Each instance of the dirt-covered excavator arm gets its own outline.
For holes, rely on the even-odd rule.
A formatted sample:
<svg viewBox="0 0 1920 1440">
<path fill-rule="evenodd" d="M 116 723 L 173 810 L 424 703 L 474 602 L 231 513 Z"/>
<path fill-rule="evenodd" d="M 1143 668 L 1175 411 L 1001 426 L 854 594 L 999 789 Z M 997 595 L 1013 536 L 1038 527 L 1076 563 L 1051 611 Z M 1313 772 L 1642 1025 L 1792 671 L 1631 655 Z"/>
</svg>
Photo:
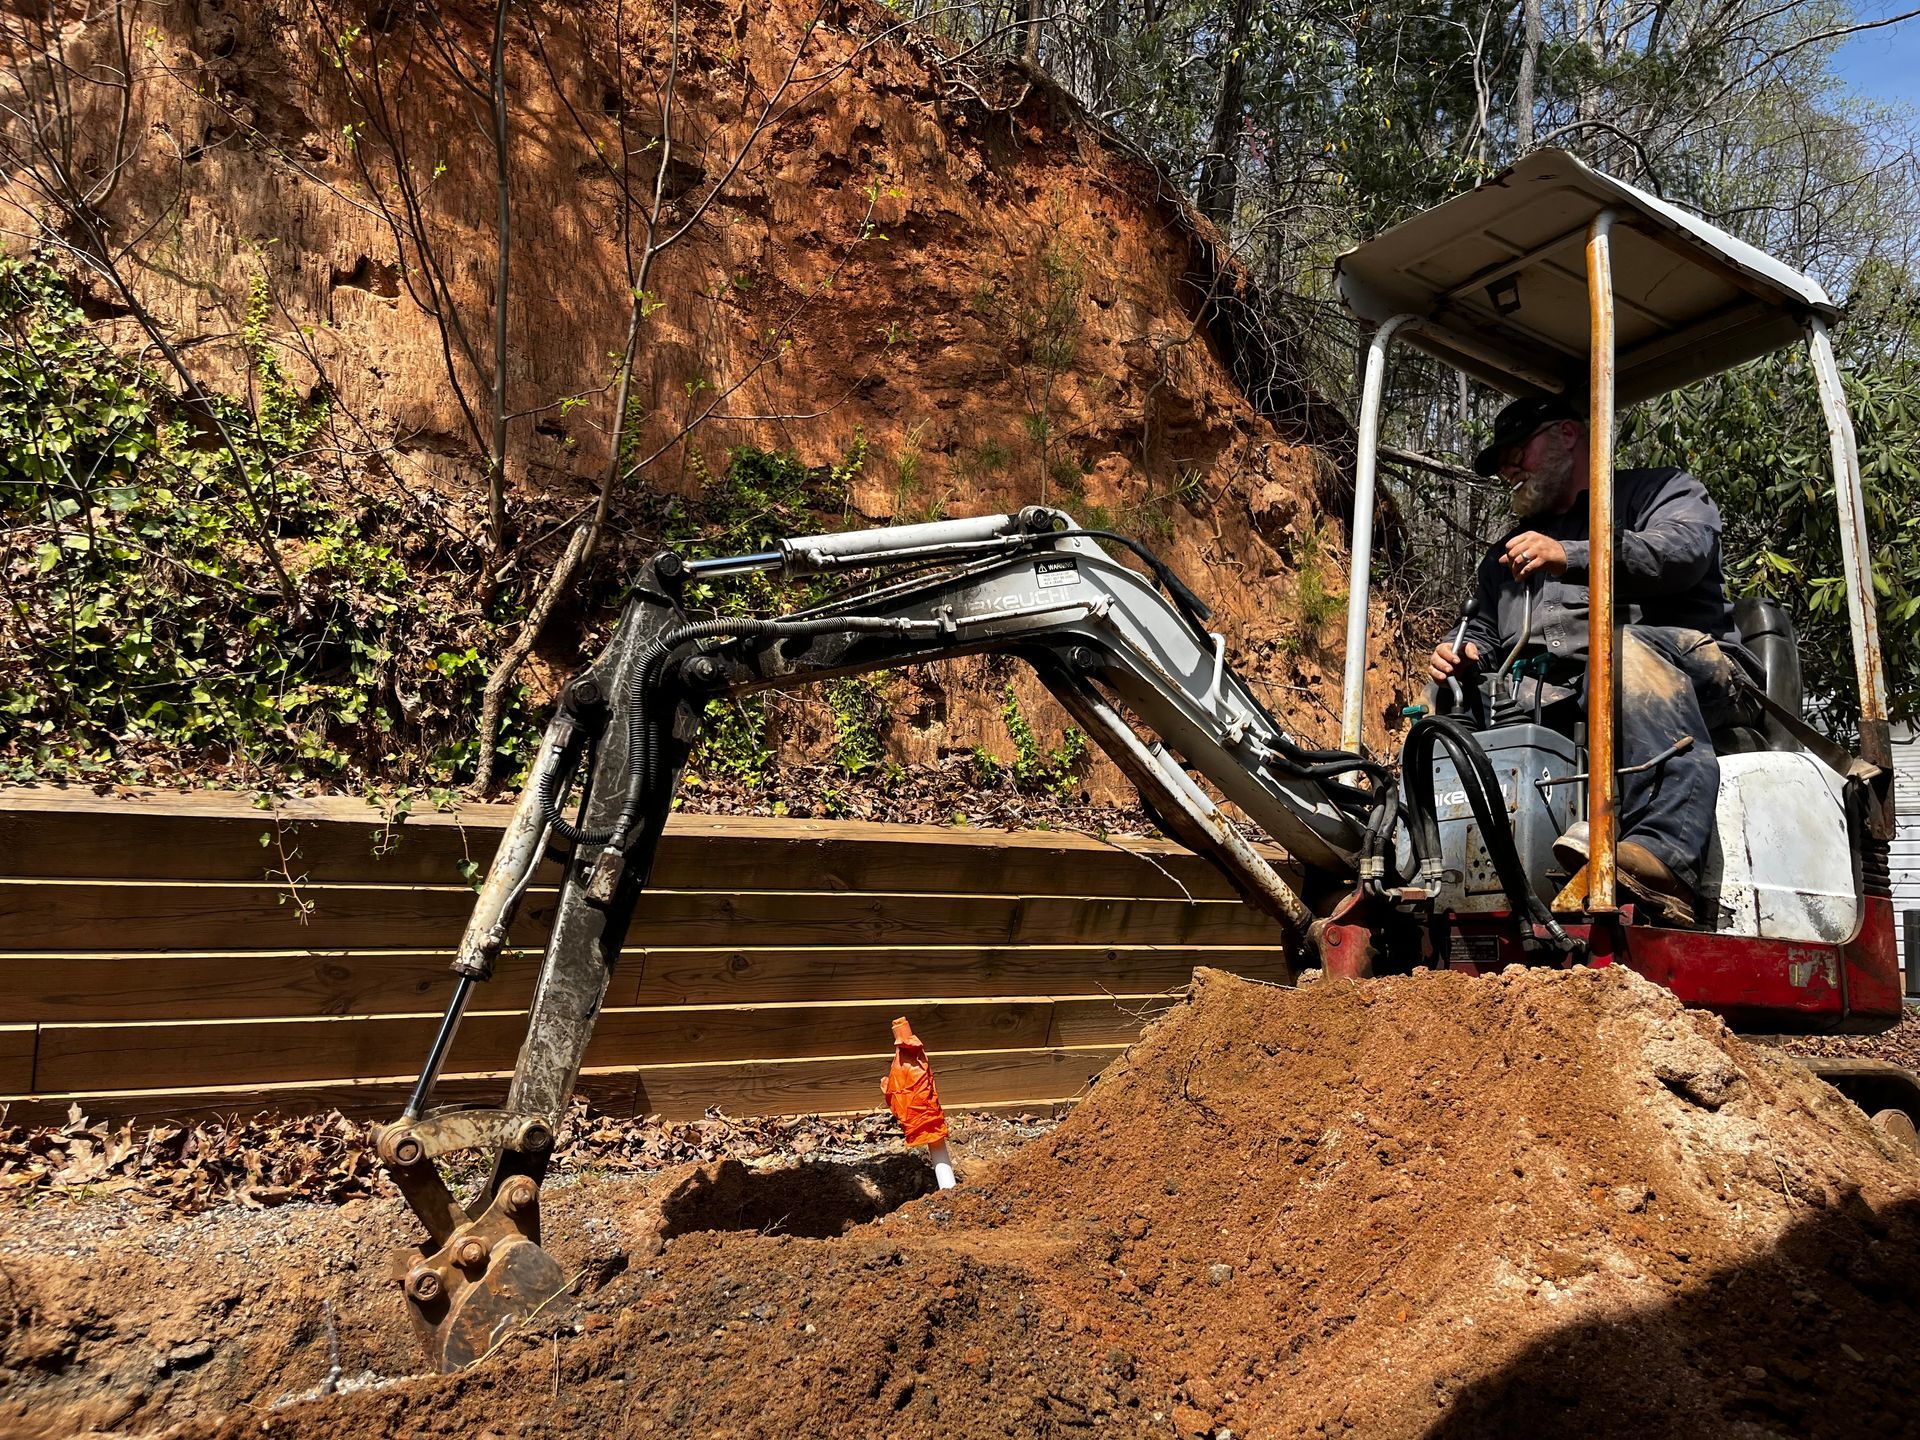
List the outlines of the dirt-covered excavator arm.
<svg viewBox="0 0 1920 1440">
<path fill-rule="evenodd" d="M 540 1244 L 539 1191 L 552 1146 L 683 771 L 710 700 L 864 671 L 991 651 L 1025 658 L 1073 717 L 1134 781 L 1164 829 L 1220 866 L 1246 898 L 1304 941 L 1320 890 L 1361 875 L 1369 837 L 1393 788 L 1387 772 L 1357 756 L 1308 748 L 1292 740 L 1224 659 L 1224 640 L 1206 630 L 1207 607 L 1152 555 L 1124 537 L 1079 529 L 1066 513 L 1034 506 L 1018 513 L 798 538 L 761 554 L 691 562 L 663 553 L 645 567 L 607 650 L 563 691 L 455 959 L 456 991 L 406 1113 L 380 1133 L 380 1156 L 428 1232 L 399 1268 L 410 1310 L 433 1363 L 448 1371 L 474 1362 L 568 1285 Z M 430 1112 L 426 1107 L 472 988 L 491 977 L 520 899 L 553 846 L 564 847 L 567 868 L 512 1085 L 501 1109 Z M 757 570 L 796 577 L 862 573 L 867 581 L 820 604 L 771 619 L 689 619 L 687 590 Z M 1304 897 L 1249 843 L 1190 772 L 1201 775 L 1304 867 Z M 440 1174 L 441 1158 L 473 1150 L 493 1155 L 492 1176 L 471 1204 L 461 1204 Z M 1101 541 L 1132 548 L 1149 570 L 1144 574 L 1108 556 Z"/>
</svg>

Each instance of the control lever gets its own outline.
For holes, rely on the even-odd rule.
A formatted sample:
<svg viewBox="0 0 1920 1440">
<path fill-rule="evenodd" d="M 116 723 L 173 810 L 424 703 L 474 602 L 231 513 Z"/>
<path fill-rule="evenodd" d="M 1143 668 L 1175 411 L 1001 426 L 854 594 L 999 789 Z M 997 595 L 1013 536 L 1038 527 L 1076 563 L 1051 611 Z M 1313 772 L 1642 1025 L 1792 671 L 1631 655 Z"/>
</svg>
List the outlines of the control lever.
<svg viewBox="0 0 1920 1440">
<path fill-rule="evenodd" d="M 1456 667 L 1465 662 L 1461 652 L 1467 625 L 1477 611 L 1478 595 L 1468 598 L 1461 610 L 1459 623 L 1449 643 L 1456 657 Z M 1448 710 L 1457 711 L 1464 707 L 1465 697 L 1457 672 L 1449 676 L 1446 682 L 1452 697 Z M 1437 682 L 1429 682 L 1424 697 L 1425 713 L 1438 715 L 1440 688 Z"/>
</svg>

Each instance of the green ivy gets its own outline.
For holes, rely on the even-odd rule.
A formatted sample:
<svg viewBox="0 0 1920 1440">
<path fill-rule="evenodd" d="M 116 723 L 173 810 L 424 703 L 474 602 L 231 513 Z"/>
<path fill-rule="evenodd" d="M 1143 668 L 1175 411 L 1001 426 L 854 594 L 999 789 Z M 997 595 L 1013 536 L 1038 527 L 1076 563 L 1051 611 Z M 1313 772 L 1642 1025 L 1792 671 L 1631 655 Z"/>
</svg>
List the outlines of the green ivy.
<svg viewBox="0 0 1920 1440">
<path fill-rule="evenodd" d="M 884 671 L 843 677 L 826 682 L 825 697 L 835 723 L 834 759 L 837 765 L 848 775 L 859 776 L 878 769 L 885 760 L 884 727 L 889 713 L 884 694 Z"/>
<path fill-rule="evenodd" d="M 696 497 L 673 502 L 664 527 L 667 543 L 687 559 L 769 551 L 783 538 L 834 528 L 834 521 L 847 513 L 850 487 L 865 465 L 869 443 L 858 431 L 847 454 L 837 465 L 810 468 L 789 452 L 741 446 L 728 451 L 725 469 L 714 473 L 696 453 L 689 464 L 700 486 Z M 710 703 L 706 726 L 689 765 L 692 775 L 723 776 L 758 786 L 777 762 L 765 695 Z M 884 763 L 885 673 L 830 680 L 823 690 L 835 723 L 834 762 L 850 777 L 873 771 Z M 795 583 L 761 572 L 688 587 L 688 608 L 723 616 L 769 616 L 812 604 L 826 593 L 821 581 Z"/>
<path fill-rule="evenodd" d="M 1003 692 L 1001 717 L 1016 751 L 1011 773 L 1018 788 L 1064 798 L 1077 786 L 1080 771 L 1089 755 L 1089 744 L 1084 734 L 1072 727 L 1066 730 L 1059 745 L 1049 750 L 1038 740 L 1020 707 L 1013 687 L 1010 682 Z M 982 756 L 976 751 L 976 765 Z"/>
<path fill-rule="evenodd" d="M 461 764 L 455 732 L 469 729 L 485 667 L 482 647 L 442 653 L 420 674 L 416 656 L 453 636 L 451 622 L 429 611 L 388 537 L 406 528 L 390 505 L 352 493 L 336 475 L 318 476 L 329 412 L 325 397 L 303 397 L 283 372 L 264 333 L 268 314 L 264 284 L 251 287 L 242 336 L 251 367 L 248 399 L 214 394 L 206 411 L 184 403 L 155 373 L 112 351 L 92 329 L 61 275 L 37 258 L 0 258 L 0 514 L 4 515 L 5 626 L 0 631 L 0 756 L 13 780 L 92 776 L 142 779 L 144 759 L 163 752 L 185 768 L 242 760 L 289 778 L 336 775 L 358 762 L 367 770 L 437 740 L 436 769 L 449 774 Z M 525 717 L 510 716 L 509 753 L 526 745 Z M 402 678 L 417 695 L 406 716 L 396 694 Z"/>
</svg>

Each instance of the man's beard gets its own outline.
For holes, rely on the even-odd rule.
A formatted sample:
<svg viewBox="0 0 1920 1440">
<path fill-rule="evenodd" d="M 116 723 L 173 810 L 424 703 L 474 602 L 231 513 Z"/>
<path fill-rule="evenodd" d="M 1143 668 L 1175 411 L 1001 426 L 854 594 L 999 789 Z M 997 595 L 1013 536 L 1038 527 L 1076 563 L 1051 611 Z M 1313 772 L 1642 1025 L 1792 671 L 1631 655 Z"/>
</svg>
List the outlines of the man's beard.
<svg viewBox="0 0 1920 1440">
<path fill-rule="evenodd" d="M 1574 458 L 1570 450 L 1562 448 L 1556 450 L 1543 460 L 1539 468 L 1526 474 L 1510 491 L 1510 503 L 1515 516 L 1522 519 L 1561 512 L 1571 497 Z"/>
</svg>

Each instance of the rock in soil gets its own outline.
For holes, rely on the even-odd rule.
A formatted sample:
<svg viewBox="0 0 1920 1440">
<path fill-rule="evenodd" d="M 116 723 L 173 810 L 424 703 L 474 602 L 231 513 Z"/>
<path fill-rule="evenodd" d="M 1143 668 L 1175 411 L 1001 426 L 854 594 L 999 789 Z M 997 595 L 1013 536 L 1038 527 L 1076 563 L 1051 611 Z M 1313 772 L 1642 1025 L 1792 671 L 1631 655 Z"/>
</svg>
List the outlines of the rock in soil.
<svg viewBox="0 0 1920 1440">
<path fill-rule="evenodd" d="M 468 1375 L 418 1376 L 382 1252 L 411 1235 L 391 1201 L 143 1219 L 126 1205 L 38 1207 L 0 1247 L 0 1433 L 333 1436 L 994 1436 L 1842 1436 L 1920 1432 L 1920 1161 L 1880 1138 L 1860 1112 L 1783 1055 L 1749 1045 L 1625 970 L 1522 972 L 1478 979 L 1441 974 L 1291 990 L 1199 971 L 1190 1000 L 1156 1023 L 1059 1127 L 994 1160 L 965 1163 L 959 1190 L 935 1196 L 906 1160 L 722 1162 L 550 1187 L 549 1235 L 583 1295 L 564 1333 L 522 1336 Z"/>
</svg>

